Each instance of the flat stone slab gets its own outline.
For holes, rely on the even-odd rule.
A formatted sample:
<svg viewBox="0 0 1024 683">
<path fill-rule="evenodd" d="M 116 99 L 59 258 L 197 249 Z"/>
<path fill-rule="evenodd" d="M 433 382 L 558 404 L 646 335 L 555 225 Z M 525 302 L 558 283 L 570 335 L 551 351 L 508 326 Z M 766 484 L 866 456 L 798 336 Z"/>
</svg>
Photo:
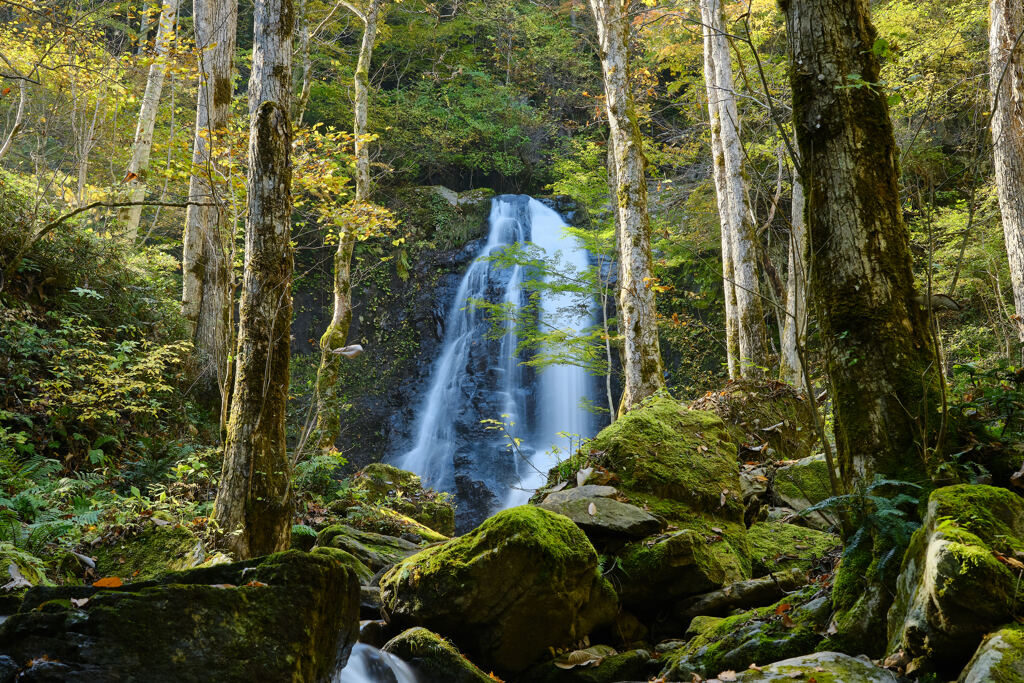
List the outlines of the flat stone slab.
<svg viewBox="0 0 1024 683">
<path fill-rule="evenodd" d="M 601 498 L 614 498 L 618 493 L 617 489 L 610 486 L 594 485 L 584 485 L 577 487 L 553 492 L 547 495 L 542 502 L 545 504 L 560 504 L 582 499 Z"/>
<path fill-rule="evenodd" d="M 637 539 L 643 538 L 659 531 L 662 525 L 658 519 L 636 506 L 606 497 L 581 497 L 562 502 L 550 502 L 546 499 L 539 507 L 567 516 L 589 536 L 605 537 L 616 536 Z M 584 486 L 579 488 L 609 488 Z"/>
</svg>

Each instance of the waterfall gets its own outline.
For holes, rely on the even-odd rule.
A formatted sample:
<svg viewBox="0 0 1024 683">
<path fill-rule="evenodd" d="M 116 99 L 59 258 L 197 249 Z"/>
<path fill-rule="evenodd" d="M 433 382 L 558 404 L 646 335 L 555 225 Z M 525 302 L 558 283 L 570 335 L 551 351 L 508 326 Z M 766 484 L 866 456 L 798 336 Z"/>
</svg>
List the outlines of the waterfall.
<svg viewBox="0 0 1024 683">
<path fill-rule="evenodd" d="M 530 492 L 543 483 L 543 475 L 555 460 L 545 454 L 551 446 L 568 444 L 556 434 L 564 431 L 591 437 L 595 421 L 580 405 L 581 399 L 594 397 L 597 383 L 583 369 L 569 365 L 549 367 L 539 372 L 524 366 L 514 324 L 508 322 L 500 339 L 488 339 L 488 316 L 471 302 L 477 300 L 521 306 L 525 303 L 528 269 L 518 265 L 505 268 L 489 259 L 513 243 L 531 241 L 548 254 L 581 270 L 588 266 L 588 255 L 575 238 L 565 233 L 566 224 L 556 212 L 535 199 L 521 195 L 501 195 L 492 201 L 487 240 L 463 277 L 445 318 L 443 342 L 413 427 L 412 448 L 391 459 L 396 465 L 419 474 L 426 485 L 454 493 L 458 504 L 457 523 L 465 531 L 496 509 L 525 502 Z M 545 326 L 575 332 L 594 323 L 592 310 L 571 310 L 572 294 L 542 295 L 539 314 Z M 507 435 L 480 423 L 487 418 L 510 424 L 510 435 L 521 440 L 518 453 L 510 450 Z"/>
<path fill-rule="evenodd" d="M 362 643 L 356 643 L 351 653 L 346 666 L 333 676 L 333 683 L 418 683 L 419 679 L 414 671 L 408 664 L 397 657 Z"/>
</svg>

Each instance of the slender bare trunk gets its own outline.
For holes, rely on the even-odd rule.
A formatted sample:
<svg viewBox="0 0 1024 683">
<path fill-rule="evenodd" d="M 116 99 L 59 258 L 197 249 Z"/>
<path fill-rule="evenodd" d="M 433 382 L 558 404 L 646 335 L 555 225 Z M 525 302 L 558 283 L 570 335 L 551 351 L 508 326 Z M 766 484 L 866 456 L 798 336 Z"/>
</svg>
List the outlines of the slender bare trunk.
<svg viewBox="0 0 1024 683">
<path fill-rule="evenodd" d="M 194 0 L 195 37 L 200 56 L 200 76 L 193 155 L 193 166 L 189 189 L 189 200 L 198 203 L 187 210 L 183 242 L 183 280 L 182 313 L 193 327 L 197 366 L 198 393 L 214 406 L 226 389 L 230 309 L 229 284 L 228 241 L 234 238 L 234 231 L 228 220 L 225 192 L 224 173 L 215 156 L 218 151 L 218 141 L 226 134 L 232 95 L 232 67 L 237 25 L 237 0 Z"/>
<path fill-rule="evenodd" d="M 788 246 L 788 274 L 783 328 L 781 339 L 780 379 L 802 389 L 805 385 L 800 350 L 804 345 L 807 323 L 807 267 L 807 233 L 804 213 L 805 201 L 802 182 L 798 174 L 794 173 L 793 181 L 791 227 Z"/>
<path fill-rule="evenodd" d="M 709 12 L 709 4 L 706 0 L 701 3 L 703 34 L 704 70 L 709 116 L 714 180 L 721 235 L 723 294 L 725 305 L 725 326 L 728 376 L 732 379 L 740 376 L 740 356 L 736 310 L 735 278 L 732 255 L 732 230 L 728 221 L 730 213 L 727 206 L 727 194 L 724 152 L 721 142 L 721 121 L 715 62 L 716 55 L 712 47 L 713 24 Z"/>
<path fill-rule="evenodd" d="M 836 442 L 841 473 L 847 491 L 870 483 L 876 475 L 905 480 L 920 479 L 923 467 L 935 466 L 931 458 L 941 438 L 943 401 L 938 364 L 926 315 L 916 300 L 907 229 L 903 222 L 898 183 L 898 158 L 885 94 L 874 87 L 849 87 L 845 74 L 859 74 L 867 83 L 879 81 L 879 60 L 869 48 L 877 36 L 870 22 L 868 0 L 786 0 L 781 4 L 786 16 L 794 105 L 794 125 L 799 145 L 806 200 L 810 281 L 833 393 Z"/>
<path fill-rule="evenodd" d="M 1024 40 L 1021 36 L 1024 31 L 1024 9 L 1019 0 L 990 0 L 990 86 L 992 101 L 991 128 L 994 152 L 995 177 L 1011 276 L 1016 314 L 1013 318 L 1020 342 L 1024 342 L 1024 246 Z"/>
<path fill-rule="evenodd" d="M 10 150 L 14 141 L 23 129 L 23 124 L 25 108 L 27 103 L 27 84 L 25 79 L 19 79 L 19 86 L 20 93 L 18 107 L 15 114 L 15 118 L 12 127 L 0 148 L 0 161 L 4 158 Z"/>
<path fill-rule="evenodd" d="M 245 230 L 245 262 L 240 309 L 236 367 L 221 483 L 217 494 L 214 516 L 222 533 L 224 545 L 240 558 L 249 558 L 286 549 L 289 545 L 291 520 L 290 469 L 287 455 L 285 421 L 289 382 L 290 332 L 292 307 L 291 284 L 293 261 L 291 239 L 291 59 L 293 18 L 291 0 L 255 0 L 253 66 L 249 88 L 250 129 L 248 185 L 248 211 Z"/>
<path fill-rule="evenodd" d="M 159 23 L 155 44 L 155 58 L 149 70 L 145 91 L 142 99 L 132 153 L 127 169 L 129 201 L 142 202 L 146 194 L 146 176 L 148 172 L 156 118 L 165 78 L 168 70 L 167 56 L 174 33 L 178 7 L 181 0 L 165 0 Z M 119 218 L 124 223 L 128 240 L 133 243 L 138 237 L 138 227 L 143 209 L 142 204 L 121 209 Z"/>
<path fill-rule="evenodd" d="M 352 318 L 351 283 L 351 263 L 356 237 L 350 229 L 339 234 L 337 250 L 334 259 L 334 301 L 332 319 L 320 341 L 321 359 L 315 390 L 317 405 L 317 417 L 315 445 L 320 449 L 332 448 L 340 433 L 340 417 L 336 387 L 342 357 L 334 352 L 345 346 Z M 368 201 L 371 191 L 369 144 L 367 126 L 369 95 L 369 73 L 381 12 L 386 0 L 371 0 L 367 7 L 357 14 L 363 22 L 364 30 L 354 80 L 354 127 L 356 166 L 355 202 Z"/>
<path fill-rule="evenodd" d="M 628 53 L 631 30 L 628 0 L 590 0 L 590 6 L 596 21 L 612 150 L 614 155 L 615 201 L 618 220 L 619 286 L 619 326 L 623 336 L 625 385 L 619 412 L 629 411 L 665 385 L 659 344 L 654 295 L 647 192 L 641 136 L 628 80 Z"/>
<path fill-rule="evenodd" d="M 152 22 L 152 17 L 155 9 L 154 2 L 147 1 L 143 2 L 140 14 L 140 23 L 139 32 L 136 44 L 136 54 L 140 56 L 144 54 L 148 45 L 148 38 Z"/>
<path fill-rule="evenodd" d="M 311 90 L 311 71 L 312 65 L 310 51 L 311 31 L 308 4 L 308 0 L 300 0 L 298 6 L 299 42 L 297 51 L 300 63 L 300 72 L 298 76 L 298 93 L 293 110 L 293 120 L 296 126 L 301 126 Z"/>
<path fill-rule="evenodd" d="M 723 276 L 731 266 L 732 297 L 726 296 L 727 334 L 727 348 L 739 357 L 734 364 L 730 356 L 730 376 L 760 375 L 767 362 L 767 335 L 760 295 L 757 267 L 757 231 L 748 205 L 740 132 L 740 123 L 736 101 L 729 43 L 726 32 L 721 0 L 700 0 L 704 30 L 705 74 L 713 130 L 717 132 L 717 151 L 722 156 L 715 161 L 716 189 L 719 195 L 719 210 L 723 227 L 723 240 L 728 233 L 729 253 L 723 256 Z M 734 341 L 730 341 L 729 317 L 732 321 Z"/>
</svg>

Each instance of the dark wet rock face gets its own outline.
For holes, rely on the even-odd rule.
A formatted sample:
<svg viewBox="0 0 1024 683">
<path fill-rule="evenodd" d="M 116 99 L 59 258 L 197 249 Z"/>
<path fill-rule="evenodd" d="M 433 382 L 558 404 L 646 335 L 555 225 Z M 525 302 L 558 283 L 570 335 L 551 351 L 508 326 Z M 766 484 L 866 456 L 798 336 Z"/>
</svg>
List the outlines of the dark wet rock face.
<svg viewBox="0 0 1024 683">
<path fill-rule="evenodd" d="M 18 680 L 187 682 L 210 681 L 249 683 L 256 681 L 327 681 L 339 665 L 343 664 L 358 635 L 359 585 L 354 573 L 329 557 L 290 551 L 256 560 L 169 574 L 158 580 L 110 589 L 87 587 L 38 587 L 28 590 L 19 611 L 0 625 L 0 640 L 5 654 L 22 673 Z M 10 671 L 10 661 L 0 659 L 0 671 Z"/>
</svg>

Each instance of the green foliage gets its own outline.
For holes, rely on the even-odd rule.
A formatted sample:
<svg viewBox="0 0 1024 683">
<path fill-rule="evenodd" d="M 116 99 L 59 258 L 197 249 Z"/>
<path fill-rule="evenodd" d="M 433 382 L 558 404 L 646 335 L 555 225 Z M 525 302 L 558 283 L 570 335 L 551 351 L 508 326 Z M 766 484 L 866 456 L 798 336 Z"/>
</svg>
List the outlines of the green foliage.
<svg viewBox="0 0 1024 683">
<path fill-rule="evenodd" d="M 882 479 L 878 477 L 871 484 L 852 493 L 830 497 L 801 511 L 799 515 L 804 516 L 819 512 L 826 512 L 843 521 L 848 529 L 868 530 L 864 533 L 876 532 L 878 537 L 886 539 L 893 547 L 906 547 L 914 531 L 920 526 L 917 511 L 922 486 L 912 482 Z"/>
<path fill-rule="evenodd" d="M 338 452 L 327 452 L 310 457 L 298 463 L 295 467 L 293 475 L 293 483 L 297 496 L 312 496 L 324 499 L 334 498 L 342 489 L 343 485 L 336 477 L 338 470 L 347 464 L 347 460 Z"/>
</svg>

